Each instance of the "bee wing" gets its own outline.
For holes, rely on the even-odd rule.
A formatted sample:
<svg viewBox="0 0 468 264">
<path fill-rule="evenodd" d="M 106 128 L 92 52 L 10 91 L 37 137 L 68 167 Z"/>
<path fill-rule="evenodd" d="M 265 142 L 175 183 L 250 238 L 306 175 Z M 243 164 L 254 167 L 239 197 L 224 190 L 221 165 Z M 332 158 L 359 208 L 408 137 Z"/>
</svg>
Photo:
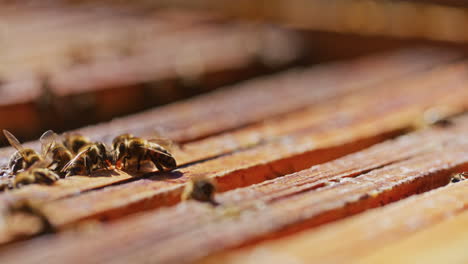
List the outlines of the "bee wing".
<svg viewBox="0 0 468 264">
<path fill-rule="evenodd" d="M 61 172 L 65 172 L 66 170 L 74 164 L 75 164 L 78 159 L 83 155 L 88 152 L 91 148 L 85 148 L 87 149 L 83 150 L 80 152 L 71 160 L 62 168 Z"/>
<path fill-rule="evenodd" d="M 28 168 L 28 170 L 31 170 L 37 168 L 47 168 L 51 161 L 50 159 L 43 159 L 45 160 L 41 160 L 37 161 Z"/>
<path fill-rule="evenodd" d="M 146 147 L 147 149 L 152 151 L 155 152 L 156 152 L 163 155 L 170 157 L 171 157 L 173 156 L 160 150 L 154 147 Z"/>
<path fill-rule="evenodd" d="M 174 142 L 172 140 L 165 138 L 151 138 L 153 139 L 148 139 L 149 142 L 155 143 L 161 146 L 165 149 L 169 151 L 173 151 L 172 150 L 174 146 Z"/>
<path fill-rule="evenodd" d="M 20 150 L 24 148 L 17 138 L 14 135 L 8 131 L 4 129 L 3 132 L 8 141 L 12 147 L 14 147 L 16 150 Z"/>
<path fill-rule="evenodd" d="M 152 132 L 152 136 L 150 139 L 146 139 L 150 142 L 151 142 L 155 143 L 161 146 L 167 150 L 171 152 L 175 147 L 180 148 L 180 146 L 175 142 L 169 138 L 164 135 L 164 133 L 157 129 L 153 129 L 155 130 Z"/>
<path fill-rule="evenodd" d="M 66 138 L 74 136 L 82 136 L 82 134 L 75 132 L 65 132 L 62 134 L 62 138 Z"/>
<path fill-rule="evenodd" d="M 57 134 L 51 130 L 47 130 L 49 131 L 44 132 L 42 136 L 40 137 L 41 147 L 41 153 L 42 157 L 46 157 L 47 155 L 54 146 L 57 139 Z"/>
</svg>

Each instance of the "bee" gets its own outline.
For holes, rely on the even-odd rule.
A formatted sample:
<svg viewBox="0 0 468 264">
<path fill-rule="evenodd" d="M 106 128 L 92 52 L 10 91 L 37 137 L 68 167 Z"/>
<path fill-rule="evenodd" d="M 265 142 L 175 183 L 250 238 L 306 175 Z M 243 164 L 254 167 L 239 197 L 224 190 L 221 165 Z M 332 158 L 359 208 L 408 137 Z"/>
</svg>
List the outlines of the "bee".
<svg viewBox="0 0 468 264">
<path fill-rule="evenodd" d="M 24 148 L 19 141 L 13 134 L 6 130 L 2 130 L 4 134 L 11 146 L 15 148 L 16 152 L 12 155 L 9 161 L 8 166 L 10 170 L 10 173 L 15 174 L 19 171 L 27 169 L 35 163 L 42 160 L 42 157 L 34 149 L 28 148 Z"/>
<path fill-rule="evenodd" d="M 45 167 L 49 164 L 49 161 L 42 160 L 35 163 L 26 170 L 20 172 L 14 177 L 13 184 L 13 188 L 20 188 L 25 185 L 34 184 L 44 184 L 51 185 L 56 181 L 60 179 L 59 175 Z"/>
<path fill-rule="evenodd" d="M 107 148 L 104 143 L 100 142 L 93 142 L 83 145 L 79 150 L 75 157 L 68 162 L 61 170 L 61 173 L 65 173 L 66 176 L 79 175 L 83 175 L 85 174 L 90 175 L 92 171 L 104 168 L 109 169 L 113 162 L 113 156 L 111 152 Z"/>
<path fill-rule="evenodd" d="M 462 181 L 467 179 L 468 177 L 468 172 L 464 172 L 460 173 L 453 175 L 451 179 L 451 183 L 454 183 Z"/>
<path fill-rule="evenodd" d="M 50 155 L 52 161 L 47 167 L 57 173 L 60 173 L 63 168 L 68 162 L 72 160 L 74 156 L 73 156 L 72 152 L 61 143 L 57 139 L 58 135 L 51 130 L 48 130 L 41 136 L 40 140 L 43 151 L 44 149 L 43 158 L 47 158 L 44 156 Z"/>
<path fill-rule="evenodd" d="M 68 134 L 68 133 L 64 135 L 66 137 L 63 141 L 63 145 L 70 151 L 74 154 L 76 155 L 82 147 L 88 144 L 92 143 L 89 138 L 86 137 L 79 134 Z"/>
<path fill-rule="evenodd" d="M 138 172 L 140 170 L 141 162 L 144 161 L 151 161 L 156 166 L 159 171 L 165 171 L 165 167 L 170 170 L 177 168 L 176 159 L 163 147 L 163 143 L 167 143 L 167 140 L 156 139 L 148 140 L 134 136 L 130 134 L 123 134 L 113 139 L 113 150 L 115 157 L 116 166 L 120 169 L 123 162 L 123 168 L 127 168 L 127 163 L 136 164 Z"/>
<path fill-rule="evenodd" d="M 446 119 L 440 119 L 436 121 L 431 124 L 434 125 L 434 126 L 443 128 L 450 127 L 454 125 L 454 122 L 452 120 Z"/>
<path fill-rule="evenodd" d="M 218 204 L 214 199 L 214 195 L 216 191 L 216 186 L 213 181 L 205 178 L 198 178 L 200 179 L 195 178 L 190 180 L 186 185 L 182 194 L 181 197 L 182 200 L 191 200 L 189 199 L 210 203 L 214 205 Z"/>
</svg>

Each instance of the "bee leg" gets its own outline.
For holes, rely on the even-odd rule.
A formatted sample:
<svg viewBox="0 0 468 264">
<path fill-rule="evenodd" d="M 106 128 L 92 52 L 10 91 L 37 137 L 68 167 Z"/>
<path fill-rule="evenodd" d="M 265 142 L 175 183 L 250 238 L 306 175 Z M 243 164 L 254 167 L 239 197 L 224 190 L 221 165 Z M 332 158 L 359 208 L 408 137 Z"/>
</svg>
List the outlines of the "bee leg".
<svg viewBox="0 0 468 264">
<path fill-rule="evenodd" d="M 57 174 L 60 178 L 66 178 L 67 177 L 66 173 L 58 171 Z"/>
<path fill-rule="evenodd" d="M 101 167 L 106 168 L 104 169 L 109 170 L 109 167 L 108 167 L 106 162 L 105 162 L 104 158 L 100 157 L 98 158 L 101 164 Z"/>
<path fill-rule="evenodd" d="M 15 174 L 20 170 L 24 168 L 23 160 L 22 159 L 20 160 L 16 160 L 16 162 L 14 162 L 12 167 L 11 170 L 13 174 Z"/>
<path fill-rule="evenodd" d="M 123 161 L 123 169 L 126 169 L 127 165 L 127 161 L 129 158 L 129 156 L 124 156 Z"/>
<path fill-rule="evenodd" d="M 66 178 L 77 174 L 75 169 L 71 169 L 66 172 L 64 177 Z"/>
<path fill-rule="evenodd" d="M 165 170 L 164 169 L 159 163 L 155 163 L 155 165 L 160 172 L 164 172 Z"/>
<path fill-rule="evenodd" d="M 87 174 L 90 175 L 91 175 L 91 163 L 88 159 L 88 157 L 85 157 L 84 160 L 84 165 L 87 171 Z"/>
<path fill-rule="evenodd" d="M 59 169 L 59 163 L 55 161 L 51 163 L 47 168 L 49 168 L 51 170 L 55 170 Z"/>
<path fill-rule="evenodd" d="M 139 171 L 141 167 L 141 161 L 143 157 L 141 156 L 143 155 L 139 155 L 138 157 L 137 164 L 137 171 Z"/>
<path fill-rule="evenodd" d="M 157 160 L 155 157 L 151 156 L 151 159 L 154 165 L 157 167 L 158 171 L 163 172 L 165 171 L 163 167 Z"/>
</svg>

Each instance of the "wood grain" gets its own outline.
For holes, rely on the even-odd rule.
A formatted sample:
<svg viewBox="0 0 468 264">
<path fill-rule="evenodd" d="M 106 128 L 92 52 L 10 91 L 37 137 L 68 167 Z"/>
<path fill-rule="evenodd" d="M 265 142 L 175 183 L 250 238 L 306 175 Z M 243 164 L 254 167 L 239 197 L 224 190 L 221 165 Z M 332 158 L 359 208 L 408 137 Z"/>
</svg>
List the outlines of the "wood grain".
<svg viewBox="0 0 468 264">
<path fill-rule="evenodd" d="M 102 177 L 73 177 L 60 181 L 53 186 L 32 185 L 17 191 L 3 193 L 0 198 L 6 204 L 19 200 L 26 199 L 37 202 L 44 202 L 61 199 L 56 202 L 47 203 L 44 209 L 53 224 L 62 227 L 90 218 L 108 219 L 161 206 L 177 203 L 184 183 L 191 178 L 201 175 L 216 178 L 221 191 L 249 185 L 307 168 L 315 164 L 324 162 L 363 148 L 392 136 L 413 125 L 427 109 L 440 108 L 443 114 L 454 114 L 466 108 L 465 88 L 462 81 L 466 67 L 464 62 L 438 68 L 416 77 L 410 77 L 357 93 L 332 100 L 331 104 L 325 103 L 283 117 L 267 125 L 261 124 L 241 129 L 231 135 L 238 143 L 234 145 L 222 135 L 189 145 L 196 158 L 187 155 L 187 165 L 172 173 L 157 174 L 147 179 L 137 180 L 127 173 L 95 174 Z M 224 153 L 234 152 L 228 155 L 223 155 L 209 151 L 227 144 Z M 104 186 L 130 180 L 136 180 L 129 183 L 98 190 Z M 77 195 L 85 190 L 97 190 Z M 87 205 L 73 208 L 73 204 Z M 429 88 L 432 93 L 422 93 Z M 382 103 L 378 98 L 388 98 Z M 264 139 L 257 136 L 264 135 Z"/>
<path fill-rule="evenodd" d="M 385 263 L 389 261 L 401 263 L 437 263 L 441 261 L 453 263 L 467 259 L 463 247 L 463 242 L 466 238 L 466 233 L 461 223 L 467 219 L 465 209 L 468 202 L 467 190 L 468 182 L 461 182 L 420 195 L 415 196 L 385 207 L 377 209 L 328 225 L 273 242 L 262 243 L 254 247 L 243 249 L 227 254 L 223 254 L 206 259 L 200 263 L 215 263 L 221 259 L 226 263 L 283 263 L 288 260 L 298 263 L 309 263 L 313 262 L 328 263 Z"/>
<path fill-rule="evenodd" d="M 144 110 L 156 105 L 165 104 L 282 67 L 296 61 L 302 52 L 297 34 L 279 28 L 249 25 L 221 20 L 209 15 L 165 11 L 155 12 L 144 12 L 131 9 L 103 8 L 28 7 L 20 5 L 16 9 L 11 8 L 12 13 L 0 19 L 1 58 L 4 63 L 0 67 L 0 126 L 10 129 L 18 135 L 30 138 L 39 134 L 41 129 L 67 130 L 102 121 L 118 116 Z M 18 112 L 17 119 L 7 118 L 11 112 Z M 22 122 L 26 122 L 30 125 L 25 129 Z M 213 48 L 219 52 L 213 53 Z"/>
<path fill-rule="evenodd" d="M 129 218 L 104 226 L 96 226 L 88 232 L 70 232 L 18 243 L 6 248 L 0 256 L 4 261 L 22 261 L 26 263 L 48 259 L 54 263 L 81 261 L 124 263 L 145 261 L 163 263 L 180 263 L 191 262 L 201 257 L 221 250 L 251 243 L 259 239 L 278 237 L 355 214 L 369 208 L 377 207 L 446 184 L 454 172 L 468 169 L 467 141 L 463 138 L 468 128 L 468 118 L 459 119 L 455 128 L 420 132 L 407 138 L 400 138 L 325 164 L 316 166 L 304 171 L 241 189 L 230 191 L 215 197 L 223 206 L 216 208 L 196 202 L 186 202 L 171 208 L 164 209 Z M 339 222 L 332 227 L 309 231 L 294 241 L 294 236 L 286 242 L 263 246 L 266 254 L 252 257 L 243 251 L 234 255 L 213 256 L 213 264 L 222 260 L 243 263 L 251 259 L 258 261 L 285 261 L 284 256 L 309 262 L 315 259 L 309 255 L 327 253 L 323 259 L 321 254 L 316 260 L 327 260 L 358 252 L 352 248 L 348 251 L 330 252 L 329 248 L 334 249 L 338 246 L 351 246 L 365 251 L 373 246 L 363 247 L 359 238 L 369 235 L 376 237 L 386 233 L 390 237 L 398 237 L 397 231 L 401 233 L 408 232 L 444 217 L 463 208 L 467 185 L 462 183 L 398 203 L 393 206 L 382 208 L 380 213 L 371 212 L 357 217 L 359 224 L 354 223 L 352 217 L 342 229 Z M 317 232 L 331 232 L 335 240 L 324 244 L 325 235 L 317 237 Z M 403 221 L 401 226 L 385 224 L 399 219 L 411 219 L 412 226 Z M 389 158 L 387 149 L 393 149 L 394 159 L 390 164 L 384 158 Z M 358 169 L 353 171 L 346 165 L 356 162 Z M 320 248 L 324 251 L 304 250 L 304 244 L 308 248 Z M 447 141 L 438 141 L 444 133 Z M 462 202 L 446 204 L 456 199 Z M 419 142 L 423 137 L 429 144 Z M 362 243 L 376 243 L 365 239 Z M 371 223 L 374 228 L 366 232 Z M 367 157 L 381 162 L 368 161 Z M 377 222 L 376 214 L 383 219 Z M 368 167 L 367 162 L 378 167 Z M 352 234 L 340 233 L 341 229 Z M 432 208 L 431 214 L 427 214 L 428 208 Z M 81 251 L 75 251 L 79 244 Z M 408 214 L 419 218 L 410 218 Z M 55 248 L 47 252 L 46 248 Z M 301 248 L 294 252 L 294 247 Z M 283 250 L 291 248 L 290 252 Z"/>
</svg>

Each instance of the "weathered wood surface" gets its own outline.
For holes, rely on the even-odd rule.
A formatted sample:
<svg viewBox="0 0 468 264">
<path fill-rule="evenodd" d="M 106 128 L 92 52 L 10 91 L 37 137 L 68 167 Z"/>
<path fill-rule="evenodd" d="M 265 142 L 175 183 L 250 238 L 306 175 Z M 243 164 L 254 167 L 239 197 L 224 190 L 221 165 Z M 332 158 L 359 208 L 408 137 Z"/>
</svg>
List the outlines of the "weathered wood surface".
<svg viewBox="0 0 468 264">
<path fill-rule="evenodd" d="M 293 174 L 218 195 L 215 199 L 223 205 L 217 208 L 195 202 L 186 202 L 173 207 L 130 218 L 102 227 L 98 225 L 88 233 L 67 232 L 55 236 L 39 238 L 28 242 L 21 242 L 6 248 L 0 256 L 5 262 L 21 261 L 25 263 L 43 261 L 58 263 L 69 261 L 96 263 L 103 262 L 123 263 L 134 262 L 180 263 L 191 262 L 203 256 L 223 249 L 242 245 L 260 238 L 272 238 L 355 214 L 369 208 L 380 206 L 416 193 L 423 192 L 447 184 L 454 173 L 468 168 L 468 147 L 465 135 L 468 130 L 468 117 L 462 117 L 453 128 L 437 128 L 416 133 L 372 147 L 366 150 Z M 288 242 L 270 251 L 267 244 L 267 252 L 260 261 L 271 260 L 284 261 L 282 250 L 290 245 L 292 254 L 297 254 L 301 257 L 325 251 L 330 259 L 356 252 L 352 249 L 338 254 L 325 250 L 333 249 L 348 237 L 347 246 L 358 247 L 359 237 L 369 235 L 377 237 L 378 232 L 385 232 L 391 235 L 396 231 L 388 228 L 409 232 L 414 228 L 406 222 L 400 226 L 391 225 L 393 219 L 409 219 L 416 227 L 424 225 L 426 221 L 408 217 L 409 214 L 435 221 L 463 208 L 463 198 L 468 198 L 462 191 L 467 191 L 464 183 L 425 196 L 426 205 L 434 209 L 429 215 L 422 198 L 418 197 L 403 203 L 406 210 L 401 209 L 402 205 L 382 209 L 379 214 L 381 221 L 365 215 L 356 219 L 362 219 L 358 228 L 367 230 L 357 231 L 345 225 L 340 236 L 333 234 L 340 231 L 339 223 L 329 230 L 336 239 L 324 244 L 323 235 L 312 248 L 321 250 L 304 250 L 304 245 L 308 248 L 314 244 L 307 240 L 303 244 L 301 238 L 295 243 Z M 243 257 L 246 252 L 226 259 L 224 255 L 214 258 L 213 263 L 219 263 L 220 259 L 244 262 L 252 256 Z M 320 258 L 304 258 L 304 262 L 328 260 Z M 317 235 L 303 235 L 306 239 L 314 239 Z M 418 208 L 416 199 L 422 203 Z M 350 230 L 355 235 L 345 234 Z M 296 252 L 294 246 L 302 248 Z M 362 251 L 367 248 L 360 245 Z"/>
<path fill-rule="evenodd" d="M 449 52 L 442 52 L 430 50 L 410 50 L 365 58 L 349 62 L 317 67 L 307 70 L 297 70 L 275 76 L 251 81 L 192 99 L 112 121 L 103 125 L 98 125 L 84 128 L 76 131 L 91 136 L 95 139 L 109 142 L 115 135 L 124 132 L 131 132 L 138 135 L 151 136 L 155 130 L 180 143 L 206 137 L 258 122 L 264 119 L 287 113 L 296 110 L 348 93 L 364 88 L 370 88 L 379 81 L 424 73 L 431 69 L 460 58 L 460 54 Z M 4 164 L 7 153 L 12 153 L 12 149 L 4 149 L 1 156 Z M 284 100 L 273 105 L 279 97 Z"/>
<path fill-rule="evenodd" d="M 418 80 L 416 85 L 401 85 L 400 90 L 390 83 L 392 96 L 379 89 L 373 90 L 373 96 L 365 101 L 354 96 L 344 97 L 357 104 L 343 104 L 339 107 L 335 107 L 335 112 L 327 111 L 322 120 L 314 125 L 289 132 L 285 138 L 277 138 L 247 149 L 214 159 L 184 167 L 172 173 L 164 174 L 157 174 L 152 177 L 117 186 L 111 187 L 58 201 L 49 203 L 43 209 L 51 215 L 51 221 L 60 226 L 66 224 L 72 223 L 81 218 L 98 217 L 104 218 L 115 217 L 128 213 L 165 205 L 170 205 L 178 201 L 183 184 L 189 179 L 200 175 L 215 178 L 218 183 L 219 190 L 223 191 L 256 183 L 303 169 L 318 163 L 324 162 L 362 148 L 396 134 L 412 125 L 432 103 L 454 107 L 458 106 L 459 112 L 467 106 L 463 91 L 467 91 L 465 86 L 449 86 L 455 89 L 453 93 L 447 92 L 447 85 L 436 85 L 436 78 L 428 80 L 426 76 L 426 81 L 442 89 L 434 88 L 424 96 L 420 93 L 427 88 Z M 87 206 L 67 209 L 67 215 L 60 212 L 74 204 L 82 204 Z M 336 121 L 345 119 L 353 120 L 348 123 L 337 124 Z M 377 100 L 384 97 L 388 100 L 388 104 Z M 277 127 L 286 127 L 280 121 Z M 440 78 L 445 84 L 448 79 Z M 361 103 L 370 101 L 369 105 Z M 412 93 L 411 87 L 417 90 Z M 129 194 L 133 199 L 128 201 Z M 332 102 L 336 106 L 341 104 Z M 382 113 L 378 109 L 385 109 Z M 275 129 L 275 125 L 269 129 Z M 432 76 L 438 75 L 433 72 Z"/>
<path fill-rule="evenodd" d="M 257 122 L 267 118 L 283 114 L 309 106 L 337 96 L 343 95 L 364 88 L 371 88 L 372 85 L 382 81 L 426 71 L 441 64 L 443 65 L 451 61 L 459 60 L 461 55 L 456 53 L 443 53 L 439 55 L 437 51 L 427 50 L 416 51 L 411 50 L 382 55 L 378 55 L 341 63 L 336 63 L 314 67 L 309 70 L 294 70 L 274 76 L 250 81 L 204 96 L 148 111 L 126 118 L 113 120 L 109 125 L 113 134 L 123 131 L 130 131 L 138 134 L 149 133 L 156 129 L 177 142 L 188 142 Z M 96 134 L 96 137 L 109 136 L 109 131 L 99 127 L 82 129 L 83 133 Z"/>
<path fill-rule="evenodd" d="M 434 61 L 428 51 L 421 53 L 395 53 L 310 69 L 298 70 L 248 82 L 203 96 L 104 124 L 77 130 L 96 139 L 108 142 L 118 133 L 129 132 L 149 137 L 156 129 L 184 145 L 173 152 L 181 166 L 171 173 L 155 173 L 147 166 L 144 173 L 98 172 L 92 177 L 75 176 L 62 180 L 51 186 L 33 185 L 0 194 L 0 243 L 6 243 L 40 234 L 43 226 L 36 215 L 9 214 L 7 207 L 16 202 L 26 200 L 33 202 L 55 230 L 61 233 L 3 246 L 0 255 L 2 261 L 15 261 L 24 251 L 23 262 L 43 261 L 56 262 L 90 261 L 103 262 L 192 262 L 206 256 L 219 260 L 215 254 L 234 247 L 244 247 L 263 240 L 276 238 L 342 218 L 447 184 L 452 173 L 467 169 L 468 157 L 466 135 L 468 128 L 468 118 L 464 115 L 447 126 L 436 126 L 370 147 L 375 144 L 415 128 L 424 127 L 427 118 L 449 116 L 463 112 L 468 106 L 468 91 L 466 87 L 468 63 L 460 57 L 439 60 L 436 52 Z M 200 176 L 215 179 L 220 192 L 215 199 L 222 204 L 216 208 L 195 202 L 179 203 L 181 190 L 189 179 Z M 0 154 L 4 164 L 12 149 L 4 149 Z M 106 220 L 111 223 L 91 225 L 89 220 Z M 140 216 L 127 216 L 138 212 L 147 212 Z M 29 144 L 37 147 L 37 141 Z"/>
<path fill-rule="evenodd" d="M 28 138 L 39 133 L 39 129 L 50 128 L 64 130 L 109 119 L 116 116 L 146 109 L 151 106 L 167 103 L 243 79 L 291 64 L 298 59 L 302 51 L 297 35 L 293 32 L 273 27 L 227 22 L 206 15 L 181 12 L 144 12 L 135 10 L 83 8 L 72 9 L 60 8 L 23 8 L 11 9 L 12 14 L 0 17 L 0 59 L 4 62 L 0 66 L 0 125 Z M 15 112 L 17 119 L 6 118 Z M 22 125 L 25 121 L 29 124 L 26 130 Z M 35 44 L 34 49 L 30 48 L 31 43 Z"/>
<path fill-rule="evenodd" d="M 467 219 L 465 209 L 468 203 L 468 182 L 464 181 L 420 195 L 414 196 L 391 205 L 380 208 L 325 226 L 276 241 L 263 243 L 251 248 L 241 249 L 231 253 L 218 255 L 206 259 L 201 263 L 215 263 L 221 259 L 226 263 L 283 263 L 287 260 L 296 261 L 293 263 L 311 263 L 315 262 L 326 263 L 430 263 L 454 263 L 466 259 L 466 252 L 463 247 L 466 236 L 465 228 L 462 223 Z"/>
<path fill-rule="evenodd" d="M 246 127 L 230 134 L 234 138 L 239 137 L 237 145 L 228 140 L 228 147 L 224 153 L 235 152 L 228 155 L 220 156 L 223 152 L 213 154 L 210 150 L 226 145 L 226 135 L 215 136 L 201 141 L 195 141 L 180 151 L 191 151 L 193 155 L 185 155 L 187 166 L 172 173 L 156 174 L 148 179 L 137 180 L 129 183 L 77 195 L 82 191 L 99 188 L 111 184 L 132 179 L 131 175 L 124 173 L 95 178 L 81 177 L 74 177 L 63 180 L 52 186 L 29 186 L 17 191 L 4 193 L 0 198 L 5 204 L 16 200 L 27 199 L 37 202 L 58 201 L 45 203 L 43 210 L 55 227 L 64 227 L 89 218 L 107 219 L 162 206 L 177 203 L 183 185 L 188 179 L 202 175 L 216 178 L 220 191 L 224 191 L 252 184 L 307 168 L 312 165 L 330 160 L 373 144 L 412 126 L 427 110 L 436 106 L 446 112 L 440 114 L 454 114 L 466 108 L 466 90 L 462 82 L 466 68 L 465 63 L 458 63 L 431 70 L 418 76 L 392 82 L 328 101 L 282 117 L 274 122 Z M 3 229 L 4 243 L 16 237 L 15 232 Z M 381 102 L 378 98 L 386 98 L 386 102 Z M 431 93 L 422 93 L 429 88 Z M 185 163 L 181 155 L 181 164 Z M 265 138 L 257 138 L 261 134 Z M 253 141 L 247 140 L 255 136 Z"/>
<path fill-rule="evenodd" d="M 399 38 L 418 38 L 465 43 L 468 39 L 468 35 L 458 25 L 465 24 L 468 19 L 466 13 L 468 9 L 466 3 L 457 6 L 453 5 L 454 1 L 396 1 L 374 0 L 345 1 L 337 0 L 330 1 L 326 0 L 319 1 L 295 0 L 291 1 L 275 0 L 266 2 L 260 1 L 239 1 L 235 3 L 228 1 L 200 0 L 193 1 L 173 0 L 159 0 L 155 1 L 136 1 L 132 3 L 145 8 L 184 8 L 192 10 L 201 10 L 243 19 L 273 23 L 277 23 L 303 29 L 356 34 L 363 35 L 382 35 Z"/>
</svg>

